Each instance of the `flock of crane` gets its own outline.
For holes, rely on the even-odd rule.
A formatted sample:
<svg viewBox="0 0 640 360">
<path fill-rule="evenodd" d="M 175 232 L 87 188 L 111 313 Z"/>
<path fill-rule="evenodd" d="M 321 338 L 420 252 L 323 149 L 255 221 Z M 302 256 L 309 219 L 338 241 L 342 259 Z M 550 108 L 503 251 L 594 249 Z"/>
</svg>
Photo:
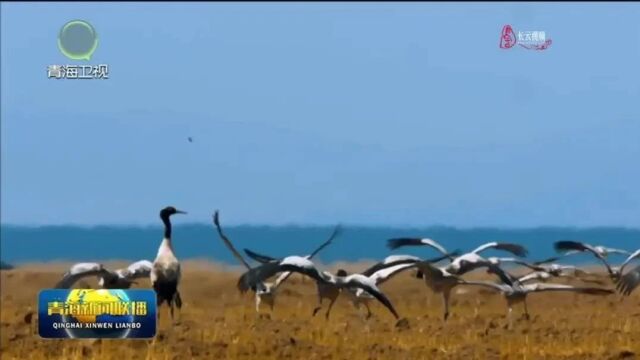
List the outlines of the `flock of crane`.
<svg viewBox="0 0 640 360">
<path fill-rule="evenodd" d="M 525 318 L 529 317 L 526 300 L 528 294 L 533 292 L 564 291 L 595 295 L 605 295 L 614 293 L 613 288 L 608 288 L 591 273 L 574 266 L 555 264 L 559 257 L 533 262 L 526 261 L 527 250 L 521 245 L 503 242 L 490 242 L 462 255 L 459 251 L 449 251 L 433 240 L 426 238 L 397 238 L 388 240 L 388 246 L 391 250 L 407 246 L 428 246 L 438 251 L 441 256 L 426 260 L 410 255 L 392 255 L 359 273 L 349 274 L 340 268 L 335 274 L 320 270 L 312 261 L 313 257 L 330 244 L 340 232 L 340 227 L 336 228 L 328 239 L 308 255 L 276 258 L 244 249 L 245 254 L 260 264 L 253 268 L 236 249 L 223 231 L 217 210 L 212 218 L 220 239 L 246 269 L 237 282 L 238 289 L 243 293 L 250 290 L 255 294 L 256 313 L 260 311 L 261 302 L 273 309 L 277 291 L 292 273 L 298 273 L 315 280 L 317 288 L 318 305 L 313 311 L 314 316 L 321 310 L 326 300 L 329 304 L 324 316 L 328 319 L 333 305 L 340 294 L 345 293 L 356 307 L 365 306 L 367 311 L 367 318 L 371 316 L 370 302 L 377 301 L 386 307 L 400 324 L 406 323 L 406 319 L 401 319 L 388 297 L 380 290 L 379 285 L 405 270 L 414 269 L 417 278 L 422 278 L 432 291 L 442 296 L 445 322 L 449 315 L 449 302 L 453 289 L 459 286 L 477 286 L 487 288 L 503 294 L 507 303 L 509 320 L 515 303 L 524 305 Z M 164 224 L 164 235 L 154 262 L 143 260 L 135 262 L 126 268 L 113 271 L 106 268 L 101 263 L 80 263 L 73 265 L 58 283 L 55 288 L 69 288 L 82 278 L 96 276 L 100 287 L 108 289 L 127 289 L 139 279 L 149 278 L 156 293 L 159 306 L 166 302 L 169 307 L 172 322 L 174 318 L 174 306 L 180 309 L 183 303 L 178 288 L 181 276 L 180 264 L 172 247 L 172 228 L 170 218 L 173 214 L 186 214 L 170 206 L 160 210 L 160 217 Z M 575 241 L 558 241 L 554 243 L 555 250 L 564 256 L 577 253 L 590 253 L 605 266 L 609 280 L 621 294 L 627 296 L 640 284 L 640 264 L 630 270 L 624 271 L 634 259 L 640 259 L 640 249 L 634 252 L 591 245 Z M 481 268 L 496 276 L 497 281 L 477 281 L 465 279 L 461 276 Z M 597 282 L 600 286 L 553 284 L 545 281 L 558 277 L 581 278 L 582 283 Z M 505 264 L 512 264 L 529 269 L 528 273 L 518 278 L 503 268 Z M 607 258 L 612 252 L 629 256 L 620 266 L 611 266 Z M 481 253 L 489 249 L 504 251 L 516 257 L 483 257 Z M 277 274 L 273 282 L 266 281 Z"/>
</svg>

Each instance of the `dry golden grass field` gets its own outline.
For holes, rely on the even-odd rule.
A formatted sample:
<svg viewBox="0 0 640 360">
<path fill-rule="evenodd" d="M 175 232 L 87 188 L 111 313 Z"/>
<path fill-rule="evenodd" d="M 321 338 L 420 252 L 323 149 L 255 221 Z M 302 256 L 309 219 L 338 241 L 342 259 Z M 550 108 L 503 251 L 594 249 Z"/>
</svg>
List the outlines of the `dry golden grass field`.
<svg viewBox="0 0 640 360">
<path fill-rule="evenodd" d="M 1 359 L 14 359 L 210 359 L 482 359 L 632 359 L 640 357 L 640 291 L 623 300 L 618 294 L 605 297 L 556 293 L 532 294 L 529 298 L 530 321 L 524 320 L 521 307 L 514 309 L 514 327 L 507 330 L 505 301 L 500 295 L 469 287 L 467 292 L 453 295 L 452 314 L 447 324 L 443 323 L 441 299 L 430 292 L 422 281 L 415 278 L 408 272 L 400 275 L 381 286 L 402 317 L 409 318 L 409 329 L 396 329 L 394 317 L 378 304 L 373 305 L 374 316 L 368 320 L 363 318 L 364 309 L 356 310 L 343 295 L 336 304 L 329 322 L 320 314 L 315 318 L 310 315 L 317 302 L 314 283 L 295 275 L 281 288 L 274 313 L 269 317 L 256 317 L 252 293 L 240 295 L 234 286 L 239 272 L 202 262 L 188 261 L 183 264 L 183 279 L 181 291 L 184 304 L 179 325 L 169 326 L 167 309 L 163 308 L 157 337 L 154 342 L 146 340 L 44 340 L 37 335 L 37 314 L 29 321 L 24 316 L 35 309 L 39 289 L 51 287 L 65 270 L 65 264 L 44 264 L 24 265 L 19 270 L 1 271 Z M 366 264 L 344 265 L 349 270 L 361 269 Z M 262 308 L 263 313 L 269 313 L 269 308 Z"/>
</svg>

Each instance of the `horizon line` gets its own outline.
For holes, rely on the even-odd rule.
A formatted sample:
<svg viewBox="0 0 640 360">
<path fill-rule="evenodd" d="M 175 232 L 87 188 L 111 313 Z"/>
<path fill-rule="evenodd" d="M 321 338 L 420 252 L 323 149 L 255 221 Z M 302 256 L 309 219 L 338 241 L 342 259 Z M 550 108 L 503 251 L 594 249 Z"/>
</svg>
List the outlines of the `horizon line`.
<svg viewBox="0 0 640 360">
<path fill-rule="evenodd" d="M 463 226 L 440 224 L 373 224 L 351 223 L 322 224 L 318 223 L 289 223 L 271 224 L 249 223 L 230 223 L 223 225 L 226 227 L 265 228 L 331 228 L 337 226 L 344 228 L 379 229 L 383 228 L 394 229 L 427 229 L 440 228 L 460 230 L 479 230 L 488 229 L 517 231 L 518 230 L 553 229 L 591 230 L 600 229 L 612 229 L 636 231 L 640 231 L 640 227 L 629 226 L 625 225 L 591 225 L 587 226 L 575 225 L 541 225 L 519 226 L 497 225 L 479 225 Z M 3 223 L 0 223 L 0 228 L 51 228 L 80 228 L 87 229 L 108 227 L 113 228 L 162 228 L 162 224 L 151 223 L 145 224 L 108 223 L 100 224 L 81 224 L 71 223 L 49 224 L 4 223 Z M 194 226 L 213 226 L 213 224 L 206 222 L 188 222 L 190 223 L 172 224 L 174 228 Z"/>
</svg>

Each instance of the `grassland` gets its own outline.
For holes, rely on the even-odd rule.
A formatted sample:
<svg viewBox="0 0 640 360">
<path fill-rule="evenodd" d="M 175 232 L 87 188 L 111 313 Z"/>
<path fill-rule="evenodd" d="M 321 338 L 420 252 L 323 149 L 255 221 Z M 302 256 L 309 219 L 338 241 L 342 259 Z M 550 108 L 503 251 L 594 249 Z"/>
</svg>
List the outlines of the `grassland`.
<svg viewBox="0 0 640 360">
<path fill-rule="evenodd" d="M 2 359 L 195 359 L 199 358 L 222 359 L 515 359 L 631 359 L 640 357 L 640 291 L 625 299 L 617 295 L 602 297 L 558 293 L 532 294 L 529 301 L 531 320 L 525 320 L 519 307 L 514 309 L 515 323 L 511 331 L 507 327 L 505 302 L 501 296 L 482 290 L 469 288 L 453 297 L 452 316 L 446 324 L 442 321 L 442 301 L 429 291 L 421 280 L 404 273 L 382 285 L 401 316 L 408 318 L 410 329 L 396 329 L 393 317 L 380 305 L 373 305 L 374 316 L 366 321 L 363 309 L 356 310 L 344 296 L 336 302 L 329 322 L 322 316 L 312 317 L 311 313 L 317 302 L 313 282 L 294 276 L 282 287 L 275 310 L 270 316 L 256 317 L 252 294 L 240 295 L 234 286 L 239 272 L 200 262 L 185 262 L 181 291 L 184 303 L 179 325 L 170 327 L 167 310 L 163 309 L 158 335 L 155 341 L 139 340 L 44 340 L 37 335 L 37 315 L 25 320 L 25 315 L 36 310 L 36 298 L 40 289 L 49 287 L 57 281 L 66 264 L 36 264 L 1 272 L 0 350 Z M 361 269 L 365 264 L 352 264 L 351 269 Z M 265 314 L 271 313 L 268 308 L 263 308 Z"/>
</svg>

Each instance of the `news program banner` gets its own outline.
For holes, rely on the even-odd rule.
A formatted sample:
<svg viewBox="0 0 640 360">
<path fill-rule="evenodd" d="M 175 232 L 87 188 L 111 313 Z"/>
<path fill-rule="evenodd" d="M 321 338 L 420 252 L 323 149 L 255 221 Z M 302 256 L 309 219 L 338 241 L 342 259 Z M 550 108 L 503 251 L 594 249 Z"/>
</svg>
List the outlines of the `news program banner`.
<svg viewBox="0 0 640 360">
<path fill-rule="evenodd" d="M 133 289 L 129 290 L 113 289 L 48 289 L 40 291 L 38 308 L 39 312 L 38 323 L 40 336 L 44 338 L 118 338 L 122 339 L 145 338 L 153 338 L 156 333 L 157 312 L 156 295 L 152 289 Z"/>
</svg>

